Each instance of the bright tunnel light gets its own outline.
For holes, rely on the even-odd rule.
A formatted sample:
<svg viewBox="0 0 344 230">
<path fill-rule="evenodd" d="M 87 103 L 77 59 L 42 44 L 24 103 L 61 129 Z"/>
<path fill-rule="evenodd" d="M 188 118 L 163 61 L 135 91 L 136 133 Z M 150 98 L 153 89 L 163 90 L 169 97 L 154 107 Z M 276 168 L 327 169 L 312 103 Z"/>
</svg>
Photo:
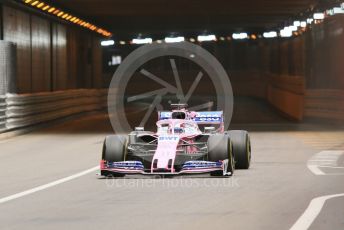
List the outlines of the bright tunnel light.
<svg viewBox="0 0 344 230">
<path fill-rule="evenodd" d="M 271 32 L 265 32 L 263 33 L 263 37 L 268 38 L 272 38 L 277 37 L 277 32 L 273 31 L 269 31 Z"/>
<path fill-rule="evenodd" d="M 105 41 L 101 41 L 101 46 L 110 46 L 115 44 L 115 41 L 113 40 L 103 40 Z"/>
<path fill-rule="evenodd" d="M 43 0 L 22 0 L 23 3 L 40 10 L 55 16 L 60 17 L 60 18 L 71 22 L 84 27 L 100 34 L 106 37 L 111 37 L 112 35 L 111 33 L 92 24 L 81 20 L 75 16 L 55 7 L 48 4 Z"/>
<path fill-rule="evenodd" d="M 233 33 L 232 35 L 233 39 L 244 39 L 248 38 L 248 34 L 246 33 Z"/>
<path fill-rule="evenodd" d="M 334 7 L 333 9 L 333 13 L 334 15 L 339 14 L 344 14 L 344 3 L 342 7 Z"/>
<path fill-rule="evenodd" d="M 291 37 L 292 35 L 292 29 L 291 31 L 289 27 L 285 27 L 284 29 L 280 30 L 280 36 L 283 37 Z"/>
<path fill-rule="evenodd" d="M 185 38 L 181 36 L 179 37 L 166 37 L 165 40 L 166 43 L 174 43 L 181 42 L 185 41 Z"/>
<path fill-rule="evenodd" d="M 133 39 L 132 42 L 134 44 L 147 44 L 152 43 L 152 38 L 146 38 L 140 39 L 142 38 L 136 38 L 138 39 Z"/>
<path fill-rule="evenodd" d="M 199 42 L 208 41 L 216 41 L 216 36 L 214 35 L 199 35 L 197 38 L 197 39 Z"/>
<path fill-rule="evenodd" d="M 317 20 L 323 20 L 325 17 L 324 13 L 314 13 L 313 16 L 314 19 Z"/>
<path fill-rule="evenodd" d="M 303 29 L 304 28 L 307 26 L 307 22 L 305 21 L 301 21 L 300 25 Z"/>
<path fill-rule="evenodd" d="M 293 26 L 299 27 L 301 24 L 301 22 L 299 21 L 294 21 Z"/>
</svg>

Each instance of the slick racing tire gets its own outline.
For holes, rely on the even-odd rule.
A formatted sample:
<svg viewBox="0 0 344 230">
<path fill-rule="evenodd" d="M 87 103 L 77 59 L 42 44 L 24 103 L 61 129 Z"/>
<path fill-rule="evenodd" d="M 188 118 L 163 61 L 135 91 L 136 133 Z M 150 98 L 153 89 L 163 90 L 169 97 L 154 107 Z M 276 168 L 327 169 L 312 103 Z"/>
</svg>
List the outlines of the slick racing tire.
<svg viewBox="0 0 344 230">
<path fill-rule="evenodd" d="M 102 159 L 109 162 L 113 162 L 124 161 L 125 159 L 127 149 L 128 139 L 127 137 L 118 135 L 111 135 L 106 137 L 104 141 L 102 155 Z M 110 172 L 102 171 L 101 174 L 105 176 L 124 176 L 124 174 L 118 174 Z"/>
<path fill-rule="evenodd" d="M 233 131 L 228 131 L 227 133 L 232 142 L 233 146 L 233 153 L 235 161 L 235 168 L 238 169 L 247 169 L 250 167 L 251 157 L 251 147 L 250 138 L 247 131 L 241 130 L 231 130 Z"/>
<path fill-rule="evenodd" d="M 104 142 L 102 155 L 102 159 L 111 162 L 125 161 L 125 156 L 127 145 L 128 140 L 125 136 L 115 135 L 110 135 L 105 138 Z"/>
<path fill-rule="evenodd" d="M 228 160 L 227 173 L 234 174 L 235 165 L 232 150 L 232 144 L 230 139 L 225 135 L 213 135 L 209 137 L 208 142 L 208 160 L 211 161 L 216 162 L 226 160 Z M 224 176 L 222 171 L 211 172 L 212 177 L 213 176 Z"/>
</svg>

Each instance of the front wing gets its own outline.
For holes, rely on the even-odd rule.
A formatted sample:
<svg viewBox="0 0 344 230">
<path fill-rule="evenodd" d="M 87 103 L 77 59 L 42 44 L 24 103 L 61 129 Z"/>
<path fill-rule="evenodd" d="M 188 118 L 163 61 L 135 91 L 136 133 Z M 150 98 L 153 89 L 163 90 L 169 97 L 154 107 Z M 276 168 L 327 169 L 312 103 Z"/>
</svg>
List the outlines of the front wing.
<svg viewBox="0 0 344 230">
<path fill-rule="evenodd" d="M 148 171 L 144 169 L 144 165 L 139 161 L 132 161 L 112 162 L 108 162 L 101 160 L 100 167 L 102 174 L 109 172 L 120 174 L 131 174 L 154 175 L 176 175 L 189 174 L 208 173 L 212 172 L 219 171 L 223 172 L 223 176 L 232 174 L 227 172 L 228 160 L 218 161 L 220 162 L 202 161 L 186 161 L 183 165 L 180 171 L 174 171 L 170 169 L 167 169 L 163 171 Z"/>
</svg>

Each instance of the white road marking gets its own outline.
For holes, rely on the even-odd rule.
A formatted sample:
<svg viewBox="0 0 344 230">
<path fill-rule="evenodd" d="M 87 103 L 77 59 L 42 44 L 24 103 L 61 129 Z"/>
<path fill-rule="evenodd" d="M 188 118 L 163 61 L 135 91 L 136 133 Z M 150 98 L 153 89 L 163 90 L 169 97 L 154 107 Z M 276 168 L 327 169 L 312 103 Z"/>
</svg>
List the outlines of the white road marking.
<svg viewBox="0 0 344 230">
<path fill-rule="evenodd" d="M 25 196 L 29 195 L 33 193 L 47 189 L 51 187 L 56 186 L 63 183 L 67 182 L 85 175 L 95 171 L 98 170 L 99 170 L 99 166 L 97 166 L 83 171 L 64 178 L 45 184 L 28 190 L 18 193 L 2 198 L 0 198 L 0 204 Z"/>
<path fill-rule="evenodd" d="M 319 166 L 317 167 L 324 168 L 329 168 L 340 169 L 344 169 L 344 167 L 338 166 Z"/>
<path fill-rule="evenodd" d="M 309 160 L 308 159 L 307 166 L 308 168 L 313 174 L 318 175 L 327 175 L 319 168 L 330 167 L 334 167 L 332 168 L 338 167 L 337 162 L 340 157 L 340 156 L 344 154 L 344 151 L 330 150 L 332 151 L 322 151 L 316 154 Z"/>
<path fill-rule="evenodd" d="M 325 173 L 321 170 L 319 169 L 317 165 L 307 165 L 308 168 L 313 174 L 318 175 L 325 175 Z"/>
<path fill-rule="evenodd" d="M 304 230 L 308 229 L 319 214 L 326 201 L 333 198 L 344 196 L 344 193 L 340 193 L 342 194 L 338 194 L 323 196 L 315 198 L 312 200 L 307 208 L 304 212 L 290 229 L 291 230 Z"/>
</svg>

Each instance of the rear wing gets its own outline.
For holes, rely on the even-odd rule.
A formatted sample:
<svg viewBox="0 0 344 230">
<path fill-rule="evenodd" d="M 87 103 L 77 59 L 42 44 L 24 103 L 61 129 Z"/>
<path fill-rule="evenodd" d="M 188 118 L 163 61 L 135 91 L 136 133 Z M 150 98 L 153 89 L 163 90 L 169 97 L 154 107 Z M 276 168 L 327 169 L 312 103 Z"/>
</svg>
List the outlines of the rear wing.
<svg viewBox="0 0 344 230">
<path fill-rule="evenodd" d="M 192 119 L 199 124 L 222 124 L 224 121 L 223 115 L 223 111 L 206 111 L 202 112 L 196 112 L 196 116 Z"/>
<path fill-rule="evenodd" d="M 195 115 L 191 120 L 192 120 L 199 124 L 222 124 L 224 121 L 223 115 L 223 111 L 203 111 L 201 112 L 195 112 L 194 111 Z M 168 111 L 162 111 L 158 112 L 158 119 L 161 120 L 171 119 L 172 117 L 172 112 Z"/>
</svg>

